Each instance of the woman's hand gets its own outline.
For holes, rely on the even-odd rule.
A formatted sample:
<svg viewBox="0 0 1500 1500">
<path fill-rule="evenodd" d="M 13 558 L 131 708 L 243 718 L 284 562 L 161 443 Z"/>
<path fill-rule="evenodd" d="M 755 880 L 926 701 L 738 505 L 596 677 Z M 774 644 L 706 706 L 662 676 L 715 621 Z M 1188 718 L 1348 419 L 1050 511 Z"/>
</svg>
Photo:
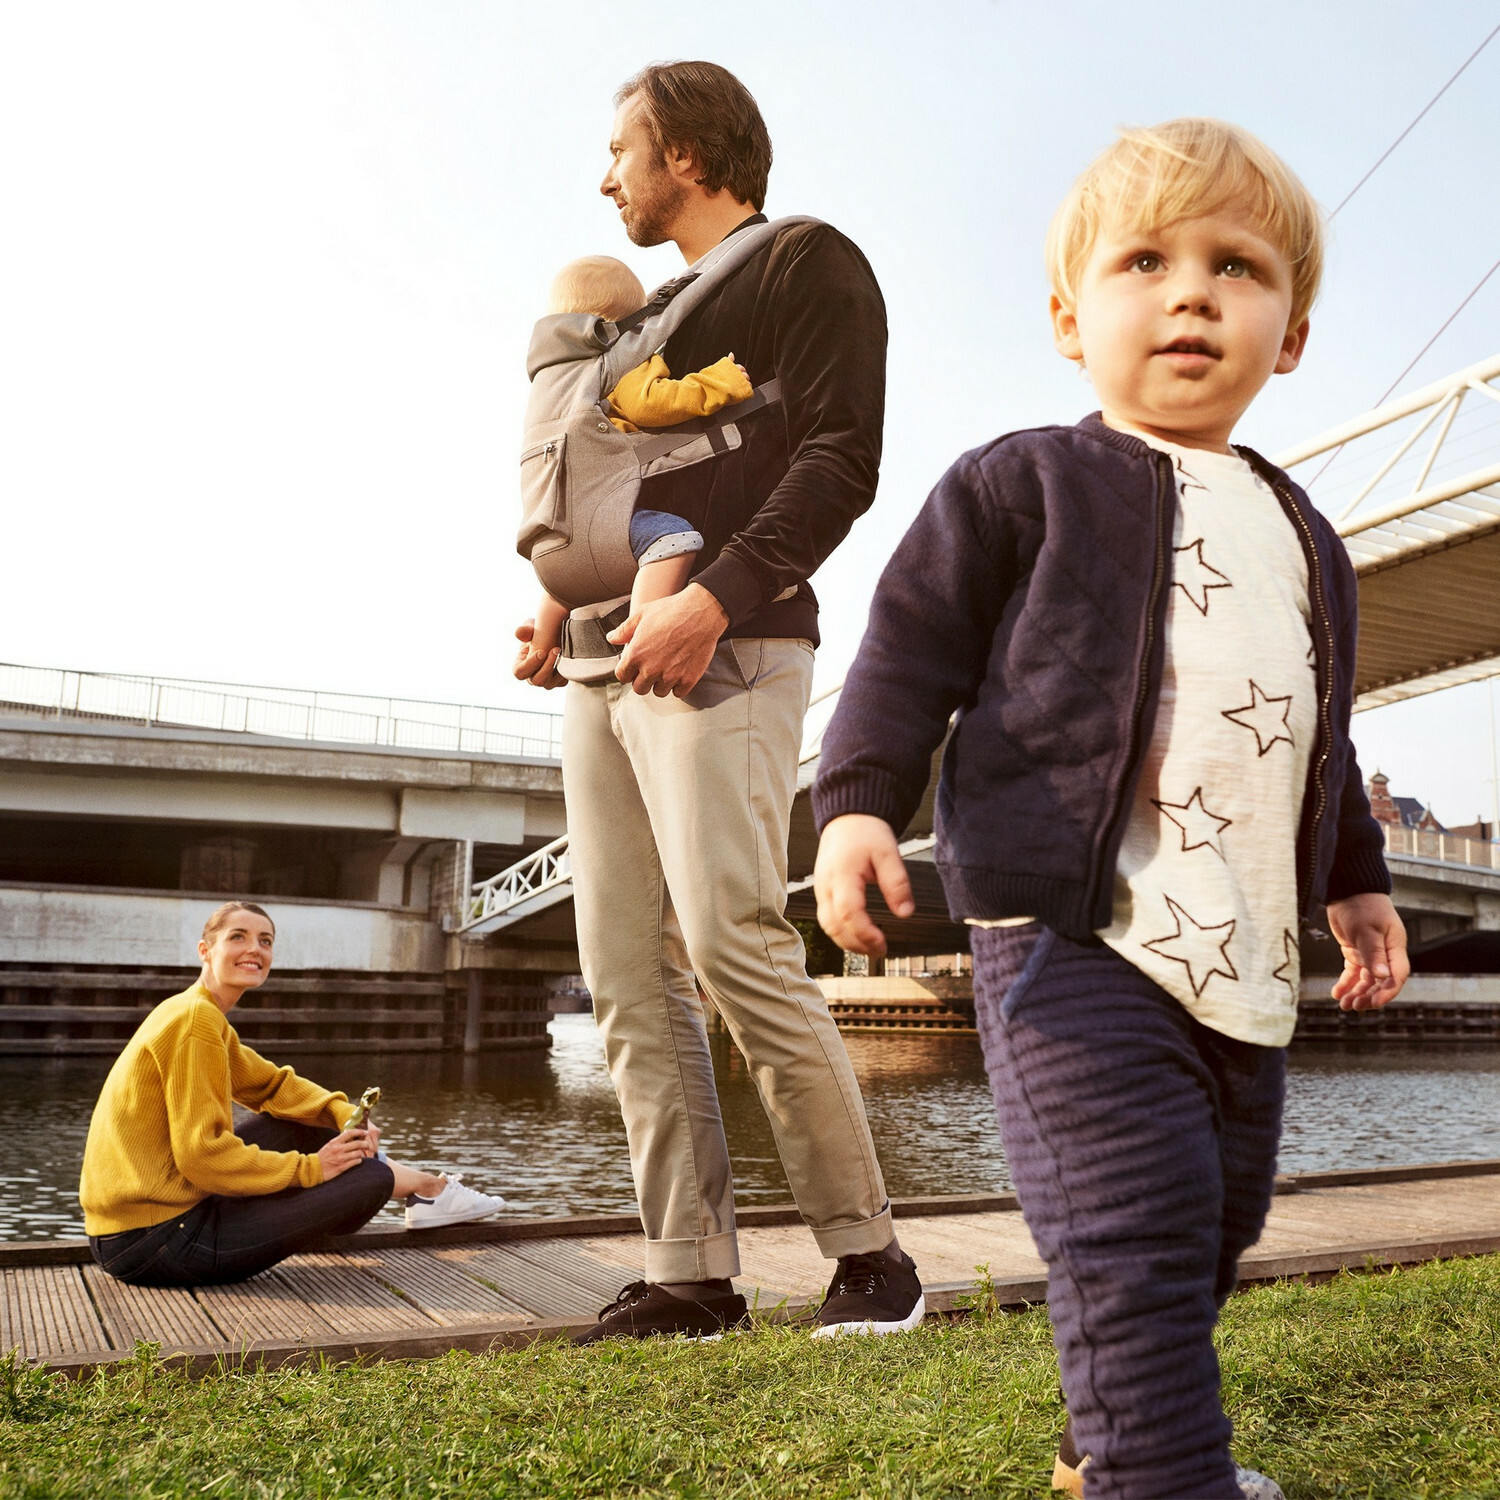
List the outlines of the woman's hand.
<svg viewBox="0 0 1500 1500">
<path fill-rule="evenodd" d="M 365 1127 L 366 1141 L 364 1154 L 368 1158 L 373 1158 L 378 1155 L 380 1140 L 380 1132 L 378 1127 L 371 1124 Z"/>
<path fill-rule="evenodd" d="M 366 1131 L 355 1129 L 342 1132 L 322 1147 L 317 1154 L 322 1166 L 323 1181 L 330 1181 L 361 1162 L 366 1156 Z"/>
</svg>

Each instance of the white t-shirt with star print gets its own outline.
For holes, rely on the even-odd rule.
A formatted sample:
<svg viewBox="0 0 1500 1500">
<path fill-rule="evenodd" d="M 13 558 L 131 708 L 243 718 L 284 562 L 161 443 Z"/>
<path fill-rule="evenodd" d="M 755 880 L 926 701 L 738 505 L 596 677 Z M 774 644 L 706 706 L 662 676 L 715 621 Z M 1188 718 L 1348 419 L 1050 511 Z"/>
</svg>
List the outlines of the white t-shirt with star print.
<svg viewBox="0 0 1500 1500">
<path fill-rule="evenodd" d="M 1260 1045 L 1285 1046 L 1293 1033 L 1299 981 L 1296 840 L 1316 720 L 1316 668 L 1311 639 L 1307 565 L 1296 531 L 1270 488 L 1241 457 L 1146 440 L 1174 458 L 1178 489 L 1161 695 L 1117 866 L 1112 924 L 1099 937 L 1181 1002 L 1196 1019 L 1223 1034 Z"/>
</svg>

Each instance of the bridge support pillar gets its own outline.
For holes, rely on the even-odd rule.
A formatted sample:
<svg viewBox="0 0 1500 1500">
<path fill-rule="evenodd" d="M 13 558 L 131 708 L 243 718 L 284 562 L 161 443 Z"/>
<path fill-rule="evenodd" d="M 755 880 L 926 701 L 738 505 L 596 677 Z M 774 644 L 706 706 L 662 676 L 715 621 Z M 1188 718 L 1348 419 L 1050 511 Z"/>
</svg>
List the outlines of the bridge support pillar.
<svg viewBox="0 0 1500 1500">
<path fill-rule="evenodd" d="M 466 1055 L 479 1053 L 480 1047 L 484 972 L 478 969 L 469 969 L 466 973 L 466 1006 L 463 1039 L 463 1051 Z"/>
</svg>

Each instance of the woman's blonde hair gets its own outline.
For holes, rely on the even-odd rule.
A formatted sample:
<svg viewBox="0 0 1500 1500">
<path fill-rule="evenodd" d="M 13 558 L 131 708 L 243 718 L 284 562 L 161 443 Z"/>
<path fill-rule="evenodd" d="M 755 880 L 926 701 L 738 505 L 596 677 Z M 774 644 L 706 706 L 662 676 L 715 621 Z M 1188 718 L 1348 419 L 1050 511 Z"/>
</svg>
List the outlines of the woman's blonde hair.
<svg viewBox="0 0 1500 1500">
<path fill-rule="evenodd" d="M 236 912 L 247 911 L 264 919 L 271 925 L 273 936 L 275 932 L 275 922 L 261 906 L 247 901 L 234 900 L 222 904 L 209 915 L 202 932 L 202 940 L 211 944 L 213 936 L 223 928 L 228 925 Z"/>
<path fill-rule="evenodd" d="M 1183 117 L 1150 128 L 1122 127 L 1118 138 L 1078 178 L 1053 218 L 1047 237 L 1046 261 L 1053 292 L 1066 307 L 1076 307 L 1078 280 L 1100 232 L 1108 226 L 1152 231 L 1190 217 L 1207 216 L 1231 204 L 1247 208 L 1261 233 L 1282 252 L 1292 270 L 1293 290 L 1289 328 L 1302 323 L 1316 298 L 1323 267 L 1323 221 L 1315 200 L 1285 162 L 1256 137 L 1240 127 L 1211 118 Z"/>
</svg>

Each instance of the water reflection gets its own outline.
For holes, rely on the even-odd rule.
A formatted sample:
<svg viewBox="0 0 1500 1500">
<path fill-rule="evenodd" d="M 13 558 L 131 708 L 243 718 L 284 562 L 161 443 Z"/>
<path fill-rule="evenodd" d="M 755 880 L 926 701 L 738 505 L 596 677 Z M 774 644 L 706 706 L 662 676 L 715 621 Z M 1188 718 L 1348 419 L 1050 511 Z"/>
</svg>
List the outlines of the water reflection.
<svg viewBox="0 0 1500 1500">
<path fill-rule="evenodd" d="M 379 1113 L 388 1146 L 401 1158 L 432 1167 L 462 1167 L 474 1186 L 502 1193 L 519 1215 L 629 1211 L 635 1206 L 623 1129 L 591 1016 L 561 1016 L 552 1025 L 556 1045 L 549 1053 L 481 1056 L 297 1056 L 299 1072 L 354 1095 L 375 1081 L 385 1090 Z M 1391 1048 L 1293 1053 L 1282 1163 L 1287 1171 L 1500 1155 L 1500 1048 Z M 937 1036 L 850 1035 L 846 1041 L 859 1078 L 891 1194 L 898 1197 L 1004 1189 L 1009 1186 L 978 1046 L 972 1039 Z M 75 1183 L 90 1110 L 108 1068 L 107 1058 L 0 1059 L 0 1239 L 43 1239 L 82 1233 Z M 721 1038 L 715 1038 L 715 1059 L 727 1132 L 735 1165 L 739 1203 L 789 1202 L 789 1190 L 744 1060 Z"/>
</svg>

